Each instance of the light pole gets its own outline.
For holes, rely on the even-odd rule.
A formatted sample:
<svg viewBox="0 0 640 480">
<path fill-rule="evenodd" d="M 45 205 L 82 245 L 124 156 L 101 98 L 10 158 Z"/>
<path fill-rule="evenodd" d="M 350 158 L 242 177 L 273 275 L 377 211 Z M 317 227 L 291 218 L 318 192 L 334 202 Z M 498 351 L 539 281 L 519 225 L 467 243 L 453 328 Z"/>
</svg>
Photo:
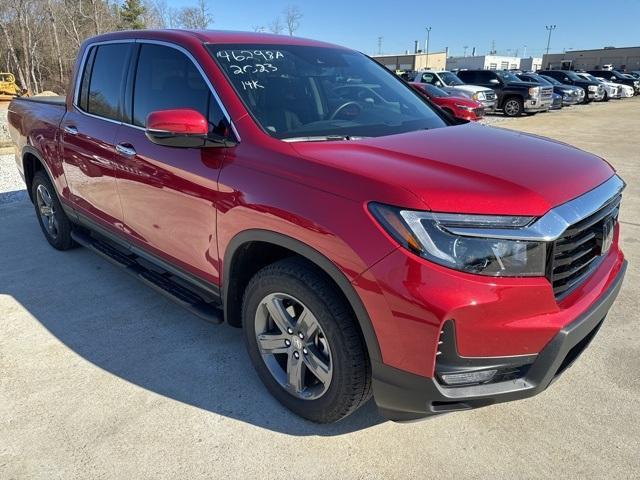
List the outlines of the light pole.
<svg viewBox="0 0 640 480">
<path fill-rule="evenodd" d="M 549 54 L 550 42 L 552 31 L 553 31 L 558 27 L 555 25 L 547 25 L 545 27 L 548 32 L 548 40 L 546 49 L 546 53 L 547 55 Z"/>
<path fill-rule="evenodd" d="M 429 46 L 430 32 L 432 28 L 433 27 L 426 27 L 427 37 L 425 42 L 426 62 L 426 68 L 429 69 Z"/>
</svg>

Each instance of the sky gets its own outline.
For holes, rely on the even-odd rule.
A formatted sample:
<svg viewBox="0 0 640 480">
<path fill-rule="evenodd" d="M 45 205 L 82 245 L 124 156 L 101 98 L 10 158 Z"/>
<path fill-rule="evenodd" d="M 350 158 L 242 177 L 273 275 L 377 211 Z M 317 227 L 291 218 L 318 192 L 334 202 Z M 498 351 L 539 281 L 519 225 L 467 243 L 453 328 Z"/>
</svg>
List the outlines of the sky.
<svg viewBox="0 0 640 480">
<path fill-rule="evenodd" d="M 215 20 L 212 29 L 252 31 L 254 26 L 267 26 L 289 5 L 297 5 L 303 14 L 300 28 L 296 35 L 334 43 L 355 49 L 371 55 L 378 53 L 378 37 L 382 37 L 382 53 L 387 54 L 402 53 L 413 48 L 416 39 L 424 49 L 427 25 L 431 27 L 429 51 L 441 51 L 448 47 L 450 55 L 463 55 L 465 45 L 469 56 L 474 46 L 477 55 L 489 53 L 493 41 L 499 54 L 524 54 L 526 45 L 526 56 L 541 56 L 546 49 L 548 33 L 544 26 L 554 24 L 558 27 L 552 32 L 550 53 L 573 49 L 601 48 L 605 46 L 640 46 L 640 0 L 593 0 L 515 1 L 497 0 L 487 1 L 463 0 L 415 1 L 385 0 L 250 0 L 232 1 L 209 0 Z M 196 0 L 166 0 L 167 6 L 176 7 L 193 4 Z"/>
</svg>

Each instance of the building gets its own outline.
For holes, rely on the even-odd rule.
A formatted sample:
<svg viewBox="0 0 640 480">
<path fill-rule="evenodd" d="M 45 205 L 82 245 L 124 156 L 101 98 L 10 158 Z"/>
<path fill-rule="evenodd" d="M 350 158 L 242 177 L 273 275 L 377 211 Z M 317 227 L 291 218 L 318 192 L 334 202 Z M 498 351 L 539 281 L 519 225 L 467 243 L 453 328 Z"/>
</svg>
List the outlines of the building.
<svg viewBox="0 0 640 480">
<path fill-rule="evenodd" d="M 446 66 L 447 70 L 458 70 L 462 69 L 473 70 L 498 70 L 521 69 L 520 65 L 521 59 L 518 57 L 494 55 L 482 55 L 478 56 L 449 57 L 446 62 Z"/>
<path fill-rule="evenodd" d="M 431 70 L 444 70 L 446 65 L 446 52 L 436 52 L 422 53 L 424 52 L 390 55 L 381 55 L 373 56 L 372 58 L 387 68 L 393 71 L 399 70 L 408 71 L 417 71 L 430 69 Z"/>
<path fill-rule="evenodd" d="M 527 58 L 522 58 L 520 62 L 520 69 L 524 71 L 536 71 L 542 69 L 542 58 L 538 57 L 529 57 Z"/>
<path fill-rule="evenodd" d="M 550 69 L 595 70 L 602 69 L 604 65 L 611 65 L 615 68 L 620 68 L 630 70 L 640 70 L 640 46 L 636 47 L 624 47 L 620 48 L 612 47 L 606 47 L 602 49 L 584 50 L 573 50 L 557 54 L 547 54 L 543 56 L 543 68 Z"/>
</svg>

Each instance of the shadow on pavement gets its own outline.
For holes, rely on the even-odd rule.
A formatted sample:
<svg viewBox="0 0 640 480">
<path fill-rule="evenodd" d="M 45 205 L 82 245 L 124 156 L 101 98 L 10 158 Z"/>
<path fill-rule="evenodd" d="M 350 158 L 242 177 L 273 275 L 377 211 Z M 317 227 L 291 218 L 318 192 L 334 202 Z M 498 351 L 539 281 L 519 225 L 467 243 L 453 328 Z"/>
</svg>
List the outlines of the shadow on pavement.
<svg viewBox="0 0 640 480">
<path fill-rule="evenodd" d="M 282 407 L 265 389 L 255 373 L 245 350 L 241 330 L 224 325 L 215 326 L 204 322 L 164 298 L 99 257 L 81 248 L 65 252 L 58 252 L 49 246 L 39 229 L 29 201 L 0 207 L 0 293 L 12 296 L 49 331 L 68 347 L 89 362 L 129 382 L 156 393 L 190 405 L 267 429 L 291 435 L 333 436 L 368 428 L 384 421 L 371 400 L 353 415 L 334 425 L 318 425 L 301 419 Z"/>
</svg>

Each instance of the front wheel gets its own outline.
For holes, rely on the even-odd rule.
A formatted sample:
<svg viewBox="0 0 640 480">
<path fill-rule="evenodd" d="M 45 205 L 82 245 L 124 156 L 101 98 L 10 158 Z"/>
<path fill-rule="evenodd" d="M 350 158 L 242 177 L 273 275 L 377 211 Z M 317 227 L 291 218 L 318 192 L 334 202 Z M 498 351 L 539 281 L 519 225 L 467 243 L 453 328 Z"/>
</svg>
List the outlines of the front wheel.
<svg viewBox="0 0 640 480">
<path fill-rule="evenodd" d="M 504 112 L 506 116 L 511 117 L 515 117 L 519 116 L 523 113 L 524 109 L 523 100 L 519 98 L 515 97 L 511 97 L 506 100 L 503 107 Z"/>
<path fill-rule="evenodd" d="M 369 398 L 371 389 L 370 366 L 363 339 L 352 313 L 336 290 L 334 285 L 311 265 L 300 259 L 285 259 L 262 269 L 251 279 L 244 295 L 242 313 L 245 342 L 252 362 L 262 381 L 274 397 L 295 413 L 314 422 L 323 423 L 335 422 L 352 413 Z"/>
</svg>

